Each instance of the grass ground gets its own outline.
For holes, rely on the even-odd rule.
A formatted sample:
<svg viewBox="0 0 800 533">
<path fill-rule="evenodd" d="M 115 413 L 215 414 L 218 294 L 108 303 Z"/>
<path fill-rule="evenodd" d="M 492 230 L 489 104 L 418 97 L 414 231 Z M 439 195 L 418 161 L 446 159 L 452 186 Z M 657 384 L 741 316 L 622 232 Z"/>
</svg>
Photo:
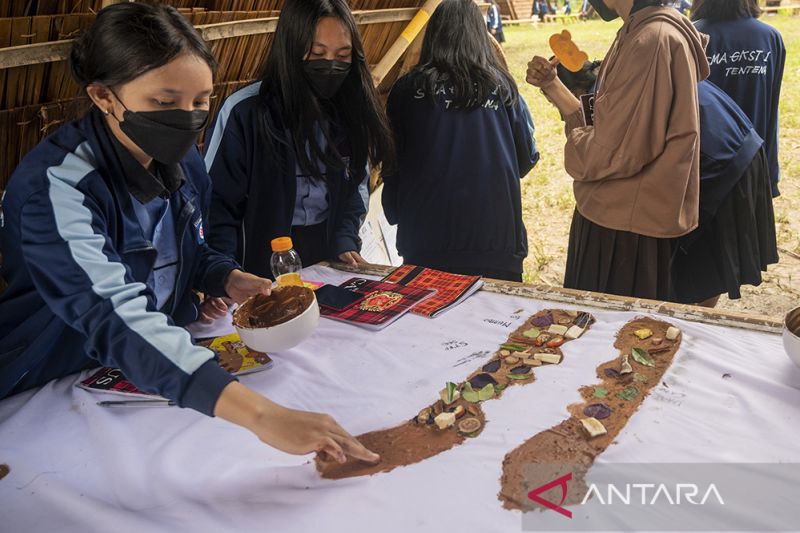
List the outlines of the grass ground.
<svg viewBox="0 0 800 533">
<path fill-rule="evenodd" d="M 524 83 L 526 64 L 534 54 L 550 56 L 547 41 L 550 35 L 562 27 L 552 24 L 543 25 L 525 24 L 506 28 L 505 48 L 510 67 L 531 110 L 536 126 L 536 140 L 542 155 L 541 162 L 523 182 L 522 192 L 524 217 L 529 234 L 530 254 L 525 263 L 525 281 L 562 285 L 570 221 L 574 207 L 571 179 L 563 169 L 564 132 L 559 114 L 535 88 Z M 800 304 L 800 17 L 769 16 L 762 19 L 780 30 L 787 48 L 787 61 L 782 89 L 780 130 L 781 186 L 782 195 L 774 203 L 781 263 L 770 267 L 760 287 L 743 287 L 742 300 L 730 301 L 724 295 L 718 307 L 778 316 Z M 574 38 L 592 59 L 603 58 L 621 23 L 605 23 L 598 20 L 569 25 Z"/>
</svg>

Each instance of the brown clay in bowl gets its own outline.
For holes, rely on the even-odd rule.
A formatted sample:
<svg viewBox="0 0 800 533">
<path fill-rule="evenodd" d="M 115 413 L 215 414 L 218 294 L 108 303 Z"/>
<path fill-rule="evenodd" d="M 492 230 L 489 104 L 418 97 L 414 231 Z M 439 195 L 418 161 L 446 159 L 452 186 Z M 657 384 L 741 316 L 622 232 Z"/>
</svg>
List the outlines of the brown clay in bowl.
<svg viewBox="0 0 800 533">
<path fill-rule="evenodd" d="M 302 314 L 313 303 L 314 297 L 313 291 L 307 287 L 293 286 L 275 287 L 269 296 L 260 294 L 250 298 L 234 313 L 233 319 L 236 326 L 244 328 L 269 328 L 285 323 Z"/>
</svg>

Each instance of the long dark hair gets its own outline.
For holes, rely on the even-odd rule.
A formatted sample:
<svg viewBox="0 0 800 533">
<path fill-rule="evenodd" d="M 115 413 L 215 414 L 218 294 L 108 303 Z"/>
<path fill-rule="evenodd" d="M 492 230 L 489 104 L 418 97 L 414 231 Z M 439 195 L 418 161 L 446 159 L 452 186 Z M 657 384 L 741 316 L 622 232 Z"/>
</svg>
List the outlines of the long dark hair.
<svg viewBox="0 0 800 533">
<path fill-rule="evenodd" d="M 342 129 L 350 148 L 351 168 L 359 172 L 369 161 L 373 166 L 390 164 L 393 159 L 393 143 L 387 117 L 378 97 L 371 75 L 355 20 L 345 0 L 292 0 L 286 2 L 281 12 L 271 49 L 263 66 L 261 93 L 263 102 L 262 113 L 269 113 L 268 106 L 275 100 L 281 121 L 280 127 L 289 130 L 299 166 L 306 175 L 322 177 L 316 161 L 323 161 L 328 168 L 343 168 L 343 162 L 330 128 L 322 126 L 325 119 L 333 120 L 336 126 Z M 304 75 L 302 63 L 312 46 L 317 24 L 322 17 L 337 17 L 350 32 L 352 40 L 352 64 L 349 74 L 335 96 L 329 101 L 318 98 Z M 285 144 L 284 132 L 261 120 L 267 148 L 273 156 L 280 158 L 279 144 Z M 315 136 L 315 127 L 322 127 L 329 151 L 323 151 Z M 305 146 L 309 146 L 310 158 Z"/>
<path fill-rule="evenodd" d="M 207 44 L 189 22 L 174 7 L 136 2 L 115 4 L 100 10 L 93 25 L 73 43 L 69 60 L 71 73 L 82 89 L 93 82 L 112 87 L 126 83 L 153 69 L 161 67 L 183 53 L 190 53 L 202 59 L 215 73 L 217 62 Z"/>
<path fill-rule="evenodd" d="M 691 15 L 692 20 L 708 19 L 709 20 L 733 20 L 743 18 L 758 18 L 762 12 L 758 4 L 758 0 L 695 0 L 692 6 Z"/>
<path fill-rule="evenodd" d="M 473 0 L 444 0 L 436 9 L 429 21 L 422 47 L 419 65 L 413 69 L 411 75 L 417 87 L 423 89 L 430 97 L 435 94 L 437 86 L 446 83 L 453 88 L 451 108 L 473 109 L 481 105 L 499 89 L 499 96 L 506 106 L 513 104 L 518 96 L 518 89 L 513 79 L 500 62 L 490 41 L 486 25 L 480 10 Z"/>
</svg>

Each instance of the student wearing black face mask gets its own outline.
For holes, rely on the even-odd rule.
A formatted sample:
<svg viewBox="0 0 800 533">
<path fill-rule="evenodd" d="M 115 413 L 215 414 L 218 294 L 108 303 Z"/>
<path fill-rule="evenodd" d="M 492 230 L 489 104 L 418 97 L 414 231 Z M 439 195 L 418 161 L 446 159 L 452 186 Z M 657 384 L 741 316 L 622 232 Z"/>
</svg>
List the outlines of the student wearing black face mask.
<svg viewBox="0 0 800 533">
<path fill-rule="evenodd" d="M 214 360 L 213 351 L 194 345 L 182 326 L 199 318 L 199 308 L 193 290 L 238 301 L 270 290 L 271 281 L 243 272 L 233 260 L 211 249 L 204 240 L 205 221 L 211 183 L 194 143 L 206 123 L 216 61 L 205 43 L 177 9 L 140 3 L 123 3 L 99 11 L 95 24 L 75 42 L 70 59 L 72 72 L 94 105 L 85 117 L 65 125 L 41 143 L 18 165 L 3 199 L 0 238 L 4 262 L 0 273 L 9 285 L 0 296 L 0 399 L 99 364 L 119 368 L 140 389 L 157 394 L 210 416 L 216 415 L 251 430 L 264 442 L 291 453 L 324 452 L 343 462 L 345 453 L 370 461 L 376 458 L 327 416 L 283 408 L 241 385 Z"/>
<path fill-rule="evenodd" d="M 240 262 L 247 271 L 270 277 L 270 240 L 289 234 L 305 266 L 333 258 L 354 265 L 362 263 L 358 233 L 367 209 L 367 167 L 390 161 L 393 146 L 387 120 L 376 93 L 353 16 L 345 0 L 292 0 L 284 5 L 261 80 L 232 94 L 221 107 L 211 135 L 207 136 L 205 162 L 213 183 L 209 244 Z"/>
</svg>

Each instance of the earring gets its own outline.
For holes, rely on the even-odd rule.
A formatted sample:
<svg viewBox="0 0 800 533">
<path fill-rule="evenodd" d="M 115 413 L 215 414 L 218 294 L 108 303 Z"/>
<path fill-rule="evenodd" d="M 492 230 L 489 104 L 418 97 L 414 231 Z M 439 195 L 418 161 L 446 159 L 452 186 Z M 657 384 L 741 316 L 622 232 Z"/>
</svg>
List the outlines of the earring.
<svg viewBox="0 0 800 533">
<path fill-rule="evenodd" d="M 107 110 L 105 110 L 104 113 L 104 115 L 108 116 L 109 115 L 109 111 Z"/>
</svg>

